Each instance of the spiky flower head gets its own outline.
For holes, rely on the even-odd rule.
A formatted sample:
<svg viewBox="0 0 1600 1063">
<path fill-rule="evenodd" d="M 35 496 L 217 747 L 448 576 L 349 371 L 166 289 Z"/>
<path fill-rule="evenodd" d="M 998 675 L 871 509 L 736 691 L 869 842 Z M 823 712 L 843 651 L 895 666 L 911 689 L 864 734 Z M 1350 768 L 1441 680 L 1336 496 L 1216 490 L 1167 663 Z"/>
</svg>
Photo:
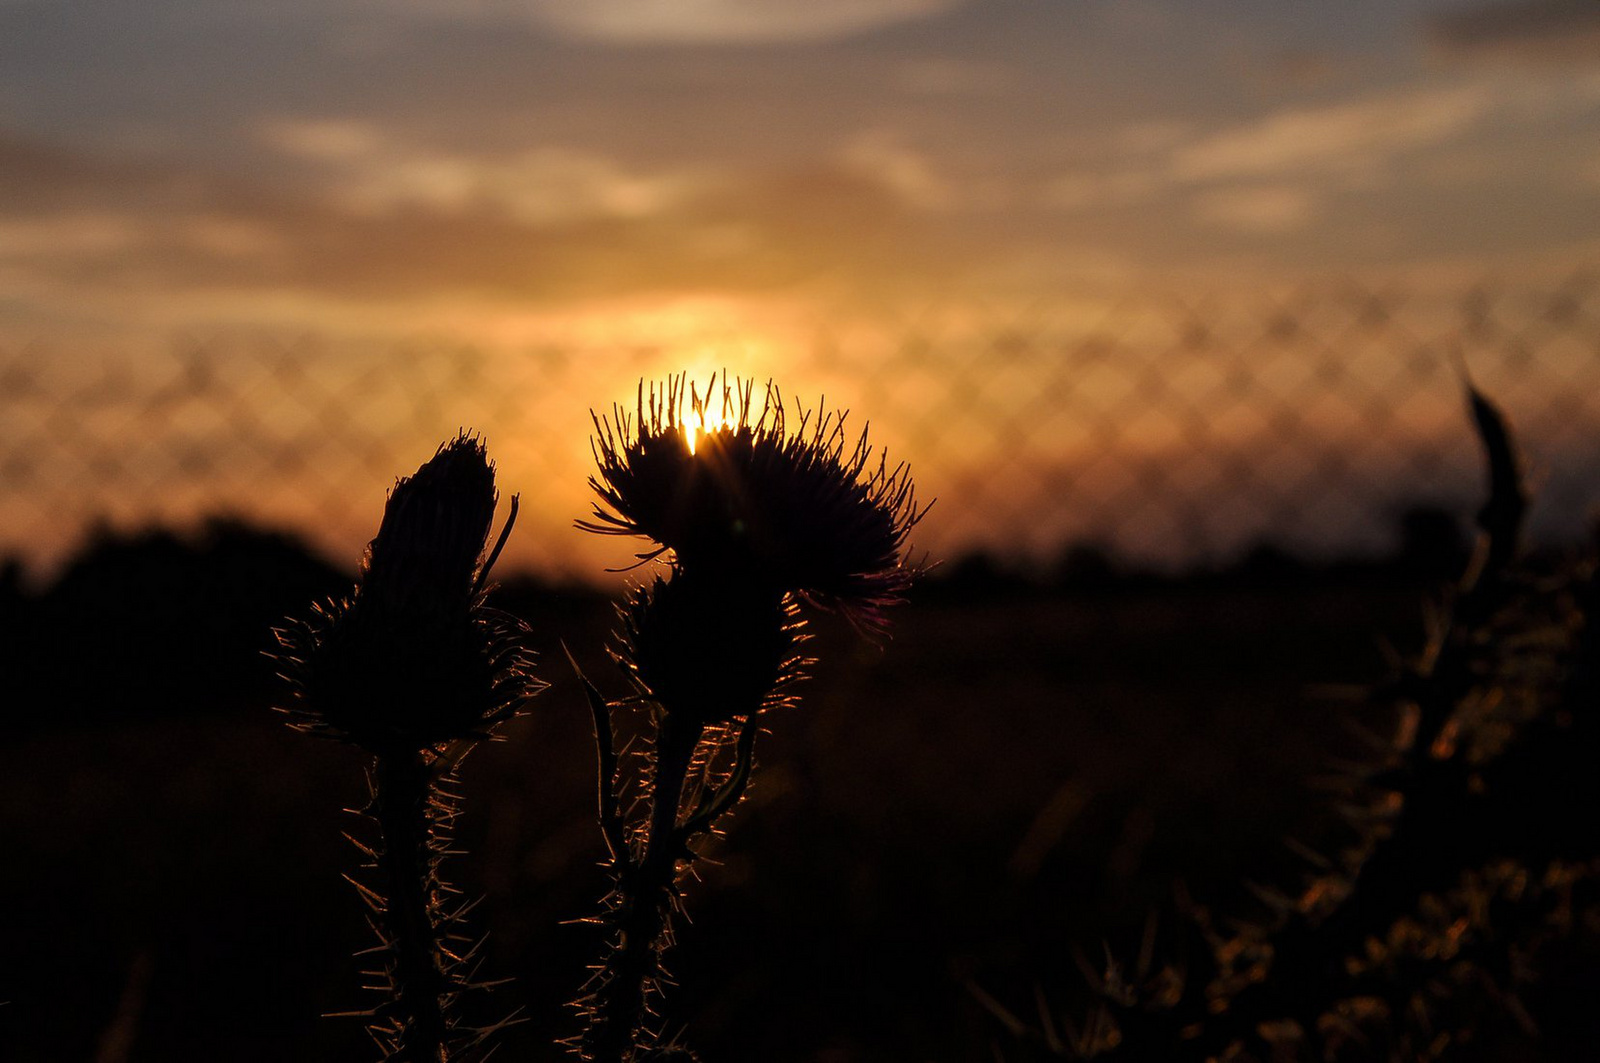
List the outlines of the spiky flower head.
<svg viewBox="0 0 1600 1063">
<path fill-rule="evenodd" d="M 791 596 L 742 581 L 729 581 L 716 574 L 686 570 L 665 579 L 657 576 L 649 587 L 635 588 L 620 609 L 620 645 L 614 655 L 644 695 L 670 714 L 707 725 L 724 723 L 786 702 L 806 663 L 798 652 L 805 637 Z"/>
<path fill-rule="evenodd" d="M 359 595 L 378 608 L 425 617 L 448 614 L 452 618 L 471 609 L 477 595 L 478 576 L 498 499 L 493 467 L 479 438 L 463 434 L 440 446 L 433 458 L 421 466 L 413 476 L 400 478 L 389 494 L 378 533 L 370 543 L 362 567 Z"/>
<path fill-rule="evenodd" d="M 769 382 L 759 412 L 753 406 L 754 383 L 712 379 L 704 396 L 681 375 L 660 384 L 640 385 L 634 416 L 616 406 L 608 419 L 594 414 L 597 474 L 589 479 L 600 500 L 583 529 L 604 534 L 645 537 L 658 545 L 640 554 L 642 560 L 669 553 L 677 569 L 747 581 L 771 591 L 795 593 L 817 605 L 842 611 L 867 629 L 882 629 L 882 608 L 898 600 L 916 572 L 904 557 L 908 533 L 927 510 L 918 508 L 908 467 L 873 458 L 865 430 L 854 436 L 846 429 L 847 413 L 797 410 L 797 425 L 787 419 L 781 394 Z"/>
<path fill-rule="evenodd" d="M 456 739 L 485 737 L 494 724 L 513 714 L 544 685 L 531 676 L 521 621 L 483 605 L 488 573 L 514 519 L 515 506 L 493 554 L 484 555 L 497 498 L 492 468 L 480 439 L 464 433 L 446 444 L 411 477 L 401 478 L 390 493 L 377 536 L 371 541 L 353 595 L 315 607 L 311 616 L 278 632 L 281 666 L 293 686 L 292 722 L 301 729 L 346 739 L 375 752 L 420 749 Z"/>
</svg>

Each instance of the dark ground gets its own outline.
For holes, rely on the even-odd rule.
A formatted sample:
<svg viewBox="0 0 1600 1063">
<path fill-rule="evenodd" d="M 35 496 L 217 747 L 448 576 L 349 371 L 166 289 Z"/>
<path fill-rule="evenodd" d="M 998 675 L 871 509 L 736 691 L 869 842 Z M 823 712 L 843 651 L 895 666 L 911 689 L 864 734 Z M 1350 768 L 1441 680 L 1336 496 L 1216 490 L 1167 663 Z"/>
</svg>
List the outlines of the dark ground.
<svg viewBox="0 0 1600 1063">
<path fill-rule="evenodd" d="M 1381 674 L 1380 635 L 1413 647 L 1420 636 L 1421 581 L 1385 570 L 1383 578 L 1260 572 L 1248 578 L 1031 590 L 972 575 L 927 588 L 896 613 L 893 640 L 880 648 L 822 622 L 818 666 L 798 708 L 773 717 L 752 791 L 688 899 L 693 921 L 669 964 L 681 981 L 669 1014 L 707 1061 L 984 1061 L 999 1030 L 962 984 L 967 979 L 1028 1010 L 1036 984 L 1061 1001 L 1080 991 L 1073 949 L 1132 944 L 1149 911 L 1168 905 L 1174 880 L 1223 909 L 1249 910 L 1243 880 L 1290 881 L 1282 837 L 1326 838 L 1326 798 L 1308 784 L 1351 743 L 1342 720 L 1361 711 L 1320 687 L 1372 681 Z M 357 1020 L 319 1016 L 366 1005 L 352 953 L 371 944 L 356 894 L 339 876 L 356 870 L 357 854 L 341 837 L 366 794 L 358 752 L 290 732 L 268 709 L 263 623 L 220 624 L 202 607 L 260 586 L 259 569 L 237 565 L 179 578 L 146 558 L 143 576 L 94 555 L 48 597 L 7 597 L 9 670 L 45 680 L 34 693 L 13 682 L 1 732 L 0 1057 L 15 1061 L 367 1060 L 376 1057 Z M 489 932 L 483 975 L 514 978 L 491 1001 L 526 1020 L 505 1035 L 499 1059 L 560 1059 L 550 1042 L 575 1030 L 567 1008 L 596 949 L 593 931 L 579 924 L 603 892 L 588 713 L 556 645 L 564 638 L 604 688 L 620 689 L 598 652 L 609 620 L 606 602 L 522 588 L 505 599 L 534 623 L 550 689 L 494 743 L 466 760 L 462 856 L 448 872 L 467 893 L 485 895 L 473 922 Z M 295 561 L 250 601 L 269 617 L 293 610 L 338 577 Z"/>
</svg>

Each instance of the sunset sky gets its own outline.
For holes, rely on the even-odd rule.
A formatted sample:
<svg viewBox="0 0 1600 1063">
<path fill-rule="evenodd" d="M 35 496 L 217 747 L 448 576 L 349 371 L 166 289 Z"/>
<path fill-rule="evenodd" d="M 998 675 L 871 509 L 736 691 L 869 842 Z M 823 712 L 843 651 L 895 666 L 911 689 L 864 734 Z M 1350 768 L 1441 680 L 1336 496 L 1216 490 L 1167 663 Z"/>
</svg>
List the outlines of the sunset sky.
<svg viewBox="0 0 1600 1063">
<path fill-rule="evenodd" d="M 0 349 L 55 360 L 166 349 L 183 336 L 225 348 L 241 335 L 314 336 L 376 348 L 425 336 L 493 348 L 658 343 L 669 349 L 659 364 L 628 361 L 566 376 L 581 393 L 555 429 L 571 487 L 548 526 L 565 530 L 581 501 L 588 407 L 628 397 L 639 375 L 727 368 L 759 377 L 782 371 L 763 352 L 843 321 L 886 321 L 885 336 L 932 307 L 1059 307 L 1157 290 L 1253 291 L 1297 278 L 1347 278 L 1456 292 L 1485 278 L 1550 285 L 1600 261 L 1600 5 L 1591 0 L 1347 3 L 983 0 L 0 0 Z M 935 474 L 972 455 L 976 479 L 1005 433 L 957 439 Z M 863 390 L 808 369 L 790 386 L 848 397 Z M 1048 461 L 1076 461 L 1059 435 L 1044 440 Z M 468 415 L 450 410 L 420 431 L 454 430 Z M 693 336 L 721 336 L 701 359 Z M 128 438 L 112 417 L 104 446 Z M 548 455 L 548 434 L 525 449 Z"/>
<path fill-rule="evenodd" d="M 1357 3 L 957 0 L 151 0 L 0 0 L 0 313 L 9 335 L 223 323 L 319 325 L 342 330 L 502 324 L 697 296 L 852 307 L 966 297 L 1032 297 L 1081 286 L 1133 286 L 1153 278 L 1448 268 L 1454 274 L 1564 268 L 1600 252 L 1600 8 L 1590 0 Z"/>
</svg>

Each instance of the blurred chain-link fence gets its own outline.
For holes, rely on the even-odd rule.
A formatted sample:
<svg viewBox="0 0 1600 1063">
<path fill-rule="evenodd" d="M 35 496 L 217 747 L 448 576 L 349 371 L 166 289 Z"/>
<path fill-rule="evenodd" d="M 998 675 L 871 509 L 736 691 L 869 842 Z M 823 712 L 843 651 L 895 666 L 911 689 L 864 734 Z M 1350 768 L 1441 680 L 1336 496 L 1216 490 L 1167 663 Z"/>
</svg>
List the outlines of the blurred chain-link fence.
<svg viewBox="0 0 1600 1063">
<path fill-rule="evenodd" d="M 589 409 L 631 404 L 638 381 L 684 370 L 702 379 L 715 369 L 783 384 L 786 396 L 870 413 L 873 439 L 912 464 L 922 496 L 939 498 L 917 537 L 918 547 L 945 558 L 978 546 L 1047 563 L 1069 543 L 1090 540 L 1139 558 L 1172 562 L 1219 561 L 1261 540 L 1324 555 L 1387 549 L 1400 511 L 1421 503 L 1469 510 L 1481 489 L 1477 449 L 1462 409 L 1463 369 L 1511 413 L 1540 492 L 1534 530 L 1548 540 L 1579 536 L 1600 493 L 1600 280 L 1588 274 L 1539 291 L 1494 286 L 1434 295 L 1351 286 L 1225 299 L 1137 298 L 1008 312 L 949 312 L 886 325 L 822 328 L 791 342 L 754 340 L 726 331 L 667 342 L 563 343 L 513 350 L 431 340 L 405 345 L 233 336 L 180 340 L 158 356 L 94 358 L 38 344 L 0 349 L 0 550 L 45 567 L 67 555 L 93 528 L 187 523 L 218 512 L 295 530 L 348 564 L 375 527 L 385 490 L 460 426 L 482 431 L 498 464 L 503 493 L 520 492 L 524 512 L 509 560 L 549 571 L 590 574 L 630 560 L 615 540 L 589 541 L 570 524 L 588 511 Z"/>
</svg>

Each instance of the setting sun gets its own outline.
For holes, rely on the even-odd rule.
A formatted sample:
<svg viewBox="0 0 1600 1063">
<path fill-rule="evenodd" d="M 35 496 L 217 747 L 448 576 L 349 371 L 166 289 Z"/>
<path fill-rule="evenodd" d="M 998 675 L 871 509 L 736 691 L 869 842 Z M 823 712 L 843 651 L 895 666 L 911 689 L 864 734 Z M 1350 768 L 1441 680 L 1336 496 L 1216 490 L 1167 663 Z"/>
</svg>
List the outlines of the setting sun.
<svg viewBox="0 0 1600 1063">
<path fill-rule="evenodd" d="M 682 400 L 685 408 L 680 411 L 682 429 L 690 454 L 695 454 L 702 436 L 735 426 L 736 419 L 730 415 L 731 408 L 729 396 L 724 395 L 720 401 L 715 400 L 718 391 L 726 387 L 725 376 L 721 384 L 715 374 L 707 385 L 705 395 L 700 395 L 697 389 L 691 388 L 691 394 Z"/>
<path fill-rule="evenodd" d="M 701 436 L 732 427 L 732 422 L 723 414 L 713 414 L 704 410 L 696 410 L 691 413 L 684 423 L 684 433 L 690 453 L 696 454 Z"/>
</svg>

